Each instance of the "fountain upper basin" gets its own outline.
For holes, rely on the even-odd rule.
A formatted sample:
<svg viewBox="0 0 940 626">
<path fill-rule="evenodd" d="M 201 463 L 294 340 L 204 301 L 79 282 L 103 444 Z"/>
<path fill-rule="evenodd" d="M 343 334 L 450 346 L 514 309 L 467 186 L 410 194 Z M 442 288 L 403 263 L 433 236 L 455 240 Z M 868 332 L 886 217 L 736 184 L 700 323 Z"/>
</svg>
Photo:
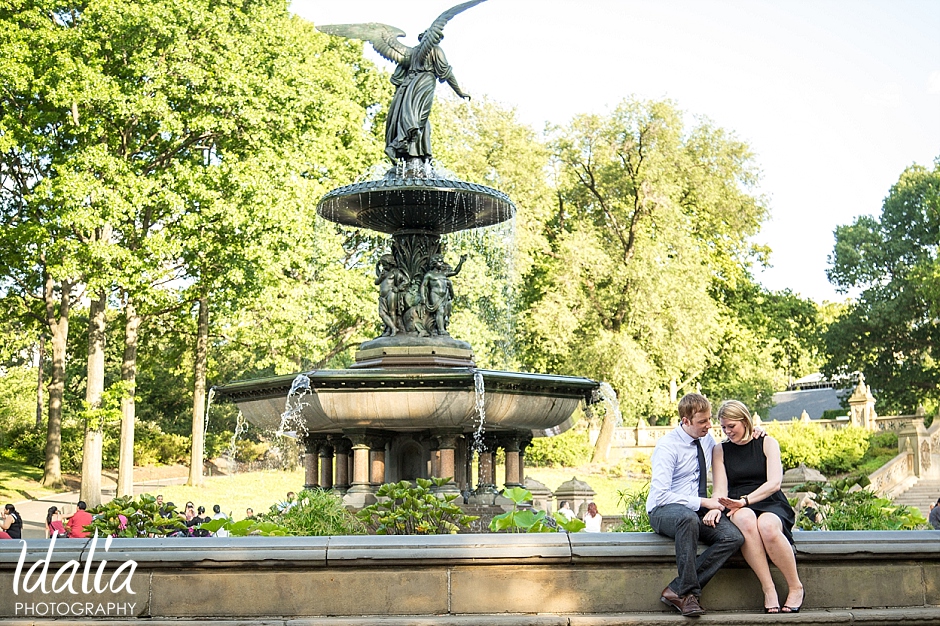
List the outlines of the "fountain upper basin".
<svg viewBox="0 0 940 626">
<path fill-rule="evenodd" d="M 439 178 L 402 178 L 389 176 L 383 179 L 361 182 L 334 189 L 325 195 L 317 207 L 318 214 L 331 221 L 354 227 L 366 228 L 391 234 L 412 230 L 443 234 L 500 223 L 511 218 L 515 212 L 515 206 L 507 195 L 495 189 L 464 181 Z"/>
<path fill-rule="evenodd" d="M 482 373 L 485 388 L 484 402 L 487 431 L 531 431 L 536 437 L 558 434 L 570 427 L 572 415 L 582 401 L 592 403 L 599 383 L 588 378 L 462 368 L 397 368 L 387 369 L 326 370 L 306 373 L 315 392 L 303 397 L 302 419 L 309 433 L 338 433 L 351 428 L 377 428 L 403 432 L 439 429 L 473 431 L 479 420 L 476 405 L 474 372 Z M 229 384 L 217 389 L 217 395 L 233 400 L 248 420 L 261 428 L 278 429 L 286 406 L 287 396 L 296 374 Z"/>
</svg>

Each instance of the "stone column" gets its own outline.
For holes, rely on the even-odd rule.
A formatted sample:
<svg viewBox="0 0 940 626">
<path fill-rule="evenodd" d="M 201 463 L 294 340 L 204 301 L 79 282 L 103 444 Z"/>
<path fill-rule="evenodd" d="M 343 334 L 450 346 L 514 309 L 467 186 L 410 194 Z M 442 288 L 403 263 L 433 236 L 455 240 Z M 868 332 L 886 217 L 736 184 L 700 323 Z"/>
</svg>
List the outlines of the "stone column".
<svg viewBox="0 0 940 626">
<path fill-rule="evenodd" d="M 430 442 L 430 458 L 429 477 L 442 477 L 441 462 L 441 451 L 436 437 L 432 435 Z"/>
<path fill-rule="evenodd" d="M 344 437 L 339 436 L 335 436 L 331 440 L 333 445 L 335 457 L 335 480 L 334 489 L 339 492 L 345 493 L 349 488 L 351 442 Z"/>
<path fill-rule="evenodd" d="M 460 434 L 458 433 L 437 433 L 435 437 L 437 448 L 437 461 L 438 477 L 455 479 L 438 489 L 442 492 L 457 493 L 460 489 L 456 481 L 457 472 L 456 459 L 456 450 Z M 432 466 L 434 463 L 434 455 L 432 452 Z"/>
<path fill-rule="evenodd" d="M 496 442 L 492 439 L 487 439 L 484 444 L 484 449 L 478 452 L 478 490 L 487 489 L 491 489 L 495 491 L 494 468 L 494 460 L 496 449 Z"/>
<path fill-rule="evenodd" d="M 469 491 L 471 487 L 468 475 L 468 453 L 470 449 L 468 438 L 464 436 L 458 436 L 456 441 L 455 456 L 455 470 L 454 481 L 458 489 L 462 492 Z"/>
<path fill-rule="evenodd" d="M 319 487 L 318 478 L 318 447 L 321 440 L 308 436 L 304 438 L 305 447 L 304 460 L 305 479 L 304 488 L 309 489 Z"/>
<path fill-rule="evenodd" d="M 522 482 L 519 480 L 520 468 L 520 436 L 512 434 L 500 439 L 500 445 L 503 447 L 505 455 L 505 467 L 504 488 L 509 489 L 522 486 Z"/>
<path fill-rule="evenodd" d="M 333 466 L 334 450 L 330 442 L 324 439 L 320 443 L 319 447 L 320 469 L 320 487 L 323 489 L 332 489 L 333 485 Z"/>
<path fill-rule="evenodd" d="M 387 438 L 372 436 L 370 443 L 370 460 L 371 462 L 370 481 L 373 487 L 377 487 L 381 485 L 385 482 L 385 447 L 387 442 Z"/>
<path fill-rule="evenodd" d="M 528 435 L 520 439 L 519 466 L 519 475 L 518 482 L 524 486 L 526 484 L 525 469 L 525 450 L 531 445 L 532 439 L 532 435 Z"/>
<path fill-rule="evenodd" d="M 351 506 L 355 508 L 362 508 L 376 501 L 370 482 L 370 438 L 363 429 L 362 431 L 348 431 L 343 434 L 351 441 L 352 455 L 352 484 L 343 499 L 344 505 Z"/>
<path fill-rule="evenodd" d="M 859 426 L 873 430 L 877 430 L 877 415 L 874 407 L 875 403 L 875 399 L 871 393 L 869 386 L 865 385 L 864 375 L 860 374 L 858 384 L 848 400 L 850 406 L 849 413 L 851 425 Z"/>
</svg>

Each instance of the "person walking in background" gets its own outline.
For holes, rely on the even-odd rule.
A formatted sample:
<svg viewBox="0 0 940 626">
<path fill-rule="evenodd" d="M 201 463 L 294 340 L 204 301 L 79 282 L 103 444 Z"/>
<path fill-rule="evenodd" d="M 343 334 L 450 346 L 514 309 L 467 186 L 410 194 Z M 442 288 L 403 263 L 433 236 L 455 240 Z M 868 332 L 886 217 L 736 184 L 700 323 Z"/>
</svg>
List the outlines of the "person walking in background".
<svg viewBox="0 0 940 626">
<path fill-rule="evenodd" d="M 727 440 L 714 449 L 713 468 L 714 494 L 722 505 L 728 508 L 728 517 L 744 536 L 743 555 L 761 583 L 764 596 L 763 604 L 765 613 L 799 613 L 805 596 L 803 585 L 798 575 L 793 547 L 792 529 L 795 522 L 795 514 L 781 488 L 783 472 L 778 441 L 769 436 L 754 440 L 750 413 L 744 404 L 734 399 L 722 403 L 717 414 Z M 768 557 L 784 576 L 789 588 L 786 603 L 781 607 L 768 562 Z"/>
<path fill-rule="evenodd" d="M 0 529 L 8 535 L 8 538 L 15 539 L 22 539 L 22 519 L 13 504 L 6 504 L 0 522 Z"/>
<path fill-rule="evenodd" d="M 598 512 L 597 506 L 594 502 L 590 502 L 587 506 L 587 510 L 584 515 L 583 520 L 585 524 L 584 532 L 601 532 L 602 517 Z"/>
<path fill-rule="evenodd" d="M 85 527 L 91 524 L 93 520 L 93 516 L 86 510 L 87 506 L 85 502 L 80 500 L 77 504 L 77 509 L 73 515 L 66 519 L 66 529 L 70 538 L 85 538 L 89 537 L 89 533 L 84 530 Z"/>
<path fill-rule="evenodd" d="M 739 549 L 745 540 L 739 529 L 722 515 L 722 506 L 715 497 L 707 498 L 707 470 L 716 442 L 709 434 L 711 426 L 711 405 L 703 395 L 695 393 L 683 396 L 678 405 L 680 425 L 657 441 L 651 460 L 652 476 L 646 507 L 653 531 L 674 539 L 678 574 L 661 593 L 662 602 L 677 609 L 683 616 L 694 617 L 705 613 L 699 601 L 702 590 L 729 557 Z M 700 555 L 696 556 L 699 539 L 710 546 Z"/>
<path fill-rule="evenodd" d="M 930 511 L 928 520 L 932 528 L 935 529 L 940 530 L 940 498 L 938 498 L 937 502 L 930 507 Z"/>
</svg>

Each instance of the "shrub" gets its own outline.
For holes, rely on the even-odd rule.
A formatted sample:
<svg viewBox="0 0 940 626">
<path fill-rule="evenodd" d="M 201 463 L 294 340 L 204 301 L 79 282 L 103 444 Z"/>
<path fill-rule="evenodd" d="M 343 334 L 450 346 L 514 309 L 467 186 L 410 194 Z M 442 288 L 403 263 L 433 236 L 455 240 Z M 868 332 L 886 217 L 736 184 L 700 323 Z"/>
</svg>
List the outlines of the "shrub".
<svg viewBox="0 0 940 626">
<path fill-rule="evenodd" d="M 614 528 L 613 532 L 652 532 L 646 508 L 646 501 L 649 493 L 650 483 L 646 483 L 643 487 L 635 491 L 623 490 L 618 490 L 618 502 L 624 511 L 621 524 Z"/>
<path fill-rule="evenodd" d="M 882 498 L 862 487 L 868 484 L 867 477 L 844 479 L 827 483 L 808 483 L 798 488 L 804 491 L 811 491 L 817 494 L 815 499 L 823 516 L 811 521 L 806 515 L 806 509 L 801 511 L 796 525 L 805 530 L 912 530 L 925 528 L 927 521 L 916 509 L 902 505 L 895 505 L 889 500 Z"/>
<path fill-rule="evenodd" d="M 88 510 L 96 519 L 85 529 L 91 532 L 97 531 L 99 536 L 110 536 L 126 538 L 138 538 L 166 535 L 185 528 L 183 521 L 175 512 L 175 507 L 167 505 L 165 509 L 171 513 L 169 519 L 161 516 L 154 496 L 144 493 L 136 500 L 128 496 L 118 497 L 105 504 Z"/>
<path fill-rule="evenodd" d="M 302 491 L 288 508 L 277 504 L 273 505 L 268 512 L 257 516 L 258 521 L 271 522 L 283 528 L 287 534 L 298 536 L 324 536 L 365 534 L 366 529 L 355 516 L 343 507 L 340 495 L 330 490 L 311 489 Z"/>
<path fill-rule="evenodd" d="M 426 479 L 418 478 L 416 487 L 408 481 L 383 484 L 375 494 L 380 498 L 386 498 L 377 503 L 366 507 L 357 514 L 358 519 L 374 530 L 376 534 L 401 535 L 421 535 L 454 534 L 479 517 L 467 515 L 453 502 L 458 496 L 457 494 L 436 494 L 429 491 L 432 485 L 440 487 L 450 482 L 451 478 L 436 478 Z"/>
<path fill-rule="evenodd" d="M 766 425 L 766 431 L 778 440 L 781 450 L 781 460 L 785 470 L 796 467 L 801 463 L 817 469 L 825 474 L 832 474 L 849 471 L 859 463 L 869 446 L 869 432 L 859 427 L 849 426 L 839 429 L 827 429 L 818 424 L 800 422 L 787 425 L 771 423 Z"/>
<path fill-rule="evenodd" d="M 533 439 L 532 443 L 525 451 L 525 464 L 534 467 L 577 467 L 590 461 L 592 450 L 589 439 L 589 435 L 586 430 L 572 429 L 560 435 Z"/>
</svg>

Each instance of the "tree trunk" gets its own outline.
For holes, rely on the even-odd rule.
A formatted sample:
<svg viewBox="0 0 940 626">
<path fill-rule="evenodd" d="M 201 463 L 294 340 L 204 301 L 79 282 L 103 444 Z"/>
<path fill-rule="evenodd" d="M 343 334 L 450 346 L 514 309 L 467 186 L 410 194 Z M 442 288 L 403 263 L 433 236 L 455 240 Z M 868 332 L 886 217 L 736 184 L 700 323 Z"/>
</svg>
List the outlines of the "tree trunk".
<svg viewBox="0 0 940 626">
<path fill-rule="evenodd" d="M 616 420 L 609 410 L 604 418 L 598 438 L 595 443 L 591 463 L 606 463 L 608 459 L 610 449 L 616 429 Z"/>
<path fill-rule="evenodd" d="M 104 386 L 105 356 L 105 337 L 107 297 L 103 291 L 98 294 L 98 299 L 92 301 L 89 310 L 86 402 L 88 411 L 100 410 Z M 89 509 L 102 503 L 101 484 L 103 425 L 100 417 L 87 418 L 83 454 L 80 499 L 85 501 Z"/>
<path fill-rule="evenodd" d="M 206 395 L 206 384 L 209 316 L 207 296 L 203 295 L 199 301 L 195 361 L 194 368 L 194 390 L 192 436 L 192 447 L 188 485 L 197 486 L 203 483 L 204 440 L 205 431 L 204 422 Z"/>
<path fill-rule="evenodd" d="M 36 429 L 41 429 L 44 404 L 43 397 L 44 373 L 45 349 L 45 331 L 40 331 L 39 338 L 37 368 L 36 408 Z"/>
<path fill-rule="evenodd" d="M 65 384 L 65 371 L 72 283 L 64 280 L 60 287 L 60 295 L 57 312 L 53 279 L 47 275 L 44 287 L 44 295 L 46 315 L 46 324 L 50 330 L 52 351 L 52 366 L 48 389 L 49 402 L 46 444 L 42 485 L 46 487 L 57 487 L 62 485 L 61 466 L 61 428 L 62 408 Z"/>
<path fill-rule="evenodd" d="M 122 421 L 121 425 L 119 467 L 117 486 L 117 496 L 133 495 L 133 483 L 135 420 L 136 364 L 138 344 L 138 332 L 141 320 L 137 312 L 132 297 L 128 296 L 125 305 L 126 322 L 125 327 L 125 346 L 122 367 L 122 380 L 127 386 L 121 402 Z"/>
</svg>

